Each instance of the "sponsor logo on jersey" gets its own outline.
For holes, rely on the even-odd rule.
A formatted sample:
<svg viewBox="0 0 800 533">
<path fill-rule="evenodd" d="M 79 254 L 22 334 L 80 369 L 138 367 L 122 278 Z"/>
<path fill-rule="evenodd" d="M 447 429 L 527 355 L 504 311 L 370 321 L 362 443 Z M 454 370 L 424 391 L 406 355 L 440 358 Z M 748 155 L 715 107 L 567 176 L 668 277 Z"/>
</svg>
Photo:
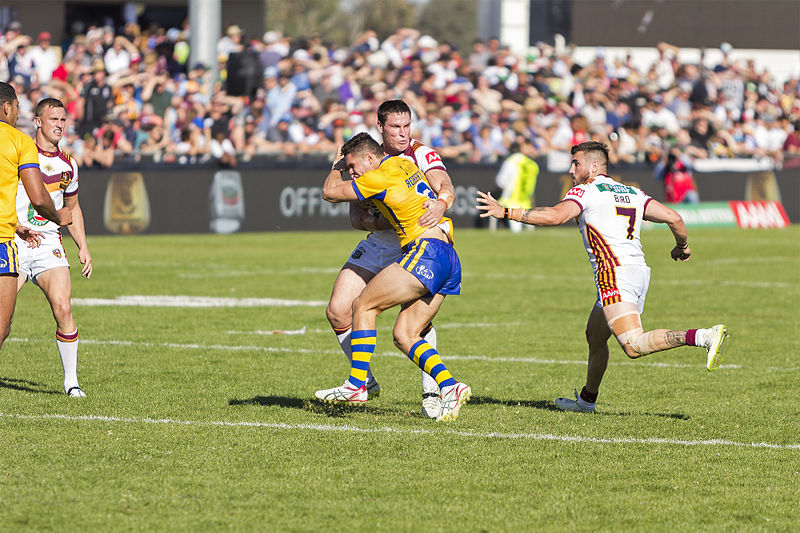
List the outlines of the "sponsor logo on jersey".
<svg viewBox="0 0 800 533">
<path fill-rule="evenodd" d="M 418 265 L 415 270 L 417 274 L 418 275 L 425 278 L 429 280 L 433 278 L 434 276 L 433 272 L 429 269 L 427 268 L 423 265 Z"/>
<path fill-rule="evenodd" d="M 620 297 L 620 293 L 618 289 L 614 288 L 614 289 L 605 290 L 601 292 L 601 298 L 603 301 L 616 297 Z"/>
<path fill-rule="evenodd" d="M 61 171 L 60 180 L 60 187 L 62 190 L 66 190 L 72 179 L 72 172 L 66 171 L 62 172 Z"/>
<path fill-rule="evenodd" d="M 572 195 L 576 196 L 581 197 L 584 195 L 584 189 L 577 187 L 572 187 L 567 193 L 567 195 Z"/>
<path fill-rule="evenodd" d="M 635 189 L 631 187 L 619 184 L 601 184 L 596 185 L 597 189 L 602 192 L 611 192 L 618 193 L 631 194 L 636 195 L 637 193 Z"/>
<path fill-rule="evenodd" d="M 438 153 L 436 152 L 430 152 L 425 155 L 426 163 L 430 165 L 431 164 L 438 161 L 442 161 Z"/>
<path fill-rule="evenodd" d="M 37 213 L 34 208 L 32 204 L 29 204 L 27 220 L 31 225 L 38 226 L 43 226 L 47 224 L 48 220 Z"/>
</svg>

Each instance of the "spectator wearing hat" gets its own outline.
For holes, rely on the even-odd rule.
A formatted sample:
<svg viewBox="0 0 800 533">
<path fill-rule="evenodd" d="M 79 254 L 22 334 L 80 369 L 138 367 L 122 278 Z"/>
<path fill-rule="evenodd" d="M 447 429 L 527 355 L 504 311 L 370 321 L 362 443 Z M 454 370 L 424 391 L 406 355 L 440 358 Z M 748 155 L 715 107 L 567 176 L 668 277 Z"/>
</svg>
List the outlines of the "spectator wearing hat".
<svg viewBox="0 0 800 533">
<path fill-rule="evenodd" d="M 29 55 L 33 63 L 39 84 L 48 84 L 52 78 L 52 74 L 59 64 L 59 56 L 54 48 L 50 46 L 51 36 L 49 32 L 43 31 L 38 36 L 38 45 L 34 47 L 29 51 Z"/>
<path fill-rule="evenodd" d="M 236 53 L 241 52 L 244 48 L 242 43 L 243 33 L 242 29 L 237 25 L 233 24 L 228 27 L 225 35 L 218 41 L 216 49 L 218 58 L 222 59 L 226 61 L 231 53 Z"/>
</svg>

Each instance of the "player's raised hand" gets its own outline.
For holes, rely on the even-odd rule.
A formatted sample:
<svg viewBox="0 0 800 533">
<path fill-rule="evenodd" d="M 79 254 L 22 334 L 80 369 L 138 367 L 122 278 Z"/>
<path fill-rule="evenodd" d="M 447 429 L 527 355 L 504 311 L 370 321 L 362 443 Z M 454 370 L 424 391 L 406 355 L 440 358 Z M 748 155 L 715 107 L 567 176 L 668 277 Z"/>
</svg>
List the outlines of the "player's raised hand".
<svg viewBox="0 0 800 533">
<path fill-rule="evenodd" d="M 485 218 L 491 216 L 500 219 L 504 217 L 505 208 L 499 204 L 497 200 L 492 197 L 491 193 L 484 193 L 480 191 L 477 191 L 478 196 L 476 199 L 476 207 L 479 211 L 483 211 L 480 215 L 480 217 Z"/>
</svg>

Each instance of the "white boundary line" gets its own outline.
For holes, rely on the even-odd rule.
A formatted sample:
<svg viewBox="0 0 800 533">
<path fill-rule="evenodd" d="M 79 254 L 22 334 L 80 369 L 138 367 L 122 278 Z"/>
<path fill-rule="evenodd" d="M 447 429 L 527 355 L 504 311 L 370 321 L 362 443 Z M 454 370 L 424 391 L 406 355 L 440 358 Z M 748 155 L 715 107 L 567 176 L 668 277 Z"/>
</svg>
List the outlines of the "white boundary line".
<svg viewBox="0 0 800 533">
<path fill-rule="evenodd" d="M 305 348 L 260 346 L 250 345 L 205 345 L 189 343 L 157 343 L 114 340 L 80 339 L 81 345 L 120 346 L 198 350 L 245 351 L 276 353 L 295 353 L 325 355 L 342 353 L 338 350 L 314 350 Z M 566 360 L 544 359 L 528 357 L 495 357 L 484 355 L 460 355 L 442 353 L 444 361 L 477 361 L 492 362 L 573 365 L 586 366 L 586 360 Z M 703 368 L 703 364 L 689 364 L 617 360 L 614 365 L 646 367 L 675 368 Z M 395 351 L 385 351 L 374 354 L 383 357 L 408 358 L 405 354 Z M 25 338 L 9 338 L 7 341 L 25 343 L 33 342 L 38 343 L 51 342 L 51 340 L 40 339 L 32 340 Z M 742 365 L 720 365 L 720 369 L 741 369 Z M 781 371 L 794 370 L 798 368 L 787 369 L 769 366 L 768 370 Z"/>
<path fill-rule="evenodd" d="M 70 415 L 56 414 L 32 415 L 0 413 L 0 418 L 41 421 L 50 420 L 152 424 L 170 424 L 190 426 L 219 427 L 249 427 L 282 430 L 304 430 L 326 432 L 379 433 L 388 433 L 414 435 L 451 435 L 467 438 L 498 439 L 519 439 L 600 444 L 661 444 L 681 446 L 727 446 L 745 448 L 762 448 L 782 450 L 800 450 L 800 444 L 778 444 L 761 442 L 751 443 L 718 439 L 706 440 L 689 440 L 658 438 L 602 438 L 567 435 L 557 435 L 546 433 L 515 433 L 452 431 L 435 431 L 423 429 L 401 429 L 389 427 L 375 428 L 362 428 L 346 425 L 296 424 L 257 422 L 200 421 L 130 417 L 117 417 L 97 415 Z"/>
</svg>

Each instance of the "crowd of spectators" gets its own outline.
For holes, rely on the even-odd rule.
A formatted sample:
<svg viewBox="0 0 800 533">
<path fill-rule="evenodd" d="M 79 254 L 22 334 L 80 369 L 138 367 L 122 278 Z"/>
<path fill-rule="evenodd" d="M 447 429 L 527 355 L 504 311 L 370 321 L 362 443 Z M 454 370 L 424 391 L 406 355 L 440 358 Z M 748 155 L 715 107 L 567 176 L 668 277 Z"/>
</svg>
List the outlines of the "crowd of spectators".
<svg viewBox="0 0 800 533">
<path fill-rule="evenodd" d="M 377 136 L 376 108 L 384 99 L 403 98 L 413 110 L 413 135 L 439 151 L 443 157 L 469 163 L 501 162 L 514 143 L 531 142 L 540 157 L 592 138 L 610 145 L 612 162 L 655 164 L 672 149 L 694 158 L 768 158 L 784 168 L 797 167 L 800 160 L 800 90 L 796 77 L 777 85 L 767 70 L 758 70 L 751 59 L 733 63 L 725 46 L 720 64 L 685 64 L 678 62 L 678 49 L 664 42 L 658 45 L 659 57 L 646 72 L 636 68 L 630 57 L 607 60 L 601 49 L 590 64 L 576 64 L 569 46 L 562 51 L 541 43 L 525 57 L 515 55 L 497 39 L 476 40 L 468 51 L 405 27 L 382 41 L 373 31 L 366 31 L 349 47 L 337 48 L 321 36 L 291 37 L 271 30 L 258 37 L 246 36 L 237 25 L 228 26 L 217 45 L 217 69 L 190 60 L 189 27 L 142 29 L 131 22 L 116 32 L 110 27 L 92 27 L 55 45 L 46 31 L 29 37 L 15 21 L 0 35 L 0 78 L 13 84 L 20 98 L 19 128 L 32 132 L 32 108 L 40 98 L 59 97 L 66 105 L 69 123 L 63 146 L 84 166 L 109 166 L 126 159 L 187 164 L 214 160 L 227 167 L 263 154 L 282 159 L 332 154 L 348 137 L 365 130 Z M 263 66 L 263 84 L 250 96 L 236 96 L 226 93 L 227 63 L 231 54 L 254 51 Z"/>
</svg>

